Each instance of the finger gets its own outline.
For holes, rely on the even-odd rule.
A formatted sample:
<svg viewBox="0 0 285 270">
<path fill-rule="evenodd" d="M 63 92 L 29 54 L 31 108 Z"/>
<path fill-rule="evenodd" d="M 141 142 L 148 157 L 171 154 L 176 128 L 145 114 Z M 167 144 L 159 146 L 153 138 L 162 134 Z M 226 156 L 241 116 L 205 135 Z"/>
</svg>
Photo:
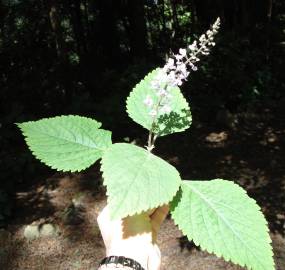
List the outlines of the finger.
<svg viewBox="0 0 285 270">
<path fill-rule="evenodd" d="M 99 214 L 97 218 L 97 222 L 102 236 L 102 238 L 106 247 L 107 248 L 110 244 L 111 238 L 109 220 L 110 220 L 109 215 L 109 210 L 107 206 L 105 206 L 101 212 Z"/>
<path fill-rule="evenodd" d="M 109 207 L 107 205 L 100 213 L 97 219 L 97 220 L 99 227 L 104 243 L 107 249 L 110 246 L 112 241 L 123 238 L 122 237 L 122 220 L 118 219 L 119 220 L 111 220 L 110 215 Z"/>
<path fill-rule="evenodd" d="M 108 206 L 105 206 L 101 212 L 99 214 L 97 218 L 97 222 L 100 228 L 101 224 L 103 224 L 104 222 L 104 221 L 109 219 L 109 211 Z"/>
<path fill-rule="evenodd" d="M 169 207 L 168 205 L 164 205 L 156 209 L 156 210 L 151 216 L 151 221 L 153 233 L 153 240 L 156 241 L 157 235 L 159 230 L 162 223 L 165 219 L 169 211 Z"/>
<path fill-rule="evenodd" d="M 159 270 L 161 265 L 161 253 L 159 248 L 155 243 L 150 250 L 148 258 L 148 270 Z"/>
<path fill-rule="evenodd" d="M 152 222 L 153 222 L 157 225 L 155 226 L 160 226 L 165 219 L 169 211 L 169 207 L 168 205 L 164 205 L 156 209 L 150 217 Z"/>
<path fill-rule="evenodd" d="M 147 215 L 150 216 L 155 212 L 157 208 L 153 208 L 149 210 L 146 212 Z"/>
</svg>

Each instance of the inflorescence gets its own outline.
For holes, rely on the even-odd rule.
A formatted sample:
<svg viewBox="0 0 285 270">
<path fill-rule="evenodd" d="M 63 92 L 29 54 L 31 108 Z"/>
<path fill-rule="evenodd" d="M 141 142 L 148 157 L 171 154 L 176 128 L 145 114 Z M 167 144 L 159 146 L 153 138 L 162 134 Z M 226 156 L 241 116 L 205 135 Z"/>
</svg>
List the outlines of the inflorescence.
<svg viewBox="0 0 285 270">
<path fill-rule="evenodd" d="M 198 41 L 195 41 L 185 49 L 180 48 L 179 53 L 168 59 L 168 60 L 164 67 L 159 70 L 158 73 L 151 83 L 152 88 L 154 89 L 158 98 L 158 102 L 154 102 L 154 101 L 150 95 L 146 96 L 144 103 L 150 110 L 149 113 L 155 121 L 159 115 L 168 114 L 171 112 L 171 108 L 170 104 L 171 98 L 171 92 L 170 90 L 172 87 L 181 86 L 185 80 L 187 82 L 187 78 L 192 71 L 197 71 L 197 64 L 200 60 L 200 55 L 209 55 L 210 49 L 211 47 L 215 46 L 214 38 L 218 31 L 220 27 L 220 18 L 217 19 L 211 28 L 205 34 L 201 35 Z"/>
</svg>

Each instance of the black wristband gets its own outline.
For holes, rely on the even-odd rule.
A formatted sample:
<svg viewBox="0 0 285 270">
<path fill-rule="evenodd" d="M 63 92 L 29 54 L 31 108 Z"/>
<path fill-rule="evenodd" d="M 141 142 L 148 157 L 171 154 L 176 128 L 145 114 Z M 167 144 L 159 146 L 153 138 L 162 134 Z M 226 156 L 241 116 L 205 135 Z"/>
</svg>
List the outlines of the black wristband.
<svg viewBox="0 0 285 270">
<path fill-rule="evenodd" d="M 136 261 L 130 258 L 127 258 L 123 256 L 108 256 L 110 257 L 106 257 L 100 262 L 99 266 L 111 264 L 116 264 L 116 266 L 119 264 L 123 266 L 126 266 L 136 270 L 144 270 L 144 268 Z"/>
</svg>

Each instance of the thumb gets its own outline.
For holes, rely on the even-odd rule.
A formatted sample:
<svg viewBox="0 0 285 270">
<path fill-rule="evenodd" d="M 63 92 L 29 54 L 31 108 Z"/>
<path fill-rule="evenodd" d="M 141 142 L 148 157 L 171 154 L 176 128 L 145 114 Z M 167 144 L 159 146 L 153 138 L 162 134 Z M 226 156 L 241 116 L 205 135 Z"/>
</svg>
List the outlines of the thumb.
<svg viewBox="0 0 285 270">
<path fill-rule="evenodd" d="M 148 270 L 159 270 L 161 265 L 161 253 L 159 248 L 157 244 L 154 244 L 150 250 L 149 252 L 148 263 Z"/>
</svg>

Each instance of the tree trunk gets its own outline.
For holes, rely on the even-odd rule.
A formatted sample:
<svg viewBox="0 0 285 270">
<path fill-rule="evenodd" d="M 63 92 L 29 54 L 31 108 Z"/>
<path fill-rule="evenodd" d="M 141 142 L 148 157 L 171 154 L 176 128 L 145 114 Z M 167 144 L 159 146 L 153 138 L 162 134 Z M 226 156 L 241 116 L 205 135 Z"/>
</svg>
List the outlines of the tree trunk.
<svg viewBox="0 0 285 270">
<path fill-rule="evenodd" d="M 56 50 L 58 58 L 59 64 L 57 68 L 57 74 L 59 83 L 60 82 L 64 95 L 66 105 L 70 103 L 72 99 L 73 95 L 72 83 L 70 79 L 71 73 L 69 62 L 67 49 L 62 30 L 61 24 L 61 20 L 58 3 L 56 0 L 48 0 L 49 15 L 51 27 L 55 37 Z"/>
<path fill-rule="evenodd" d="M 63 38 L 61 24 L 60 16 L 58 10 L 59 9 L 56 0 L 50 0 L 48 1 L 49 11 L 49 15 L 51 26 L 52 29 L 55 37 L 56 48 L 58 57 L 62 59 L 65 58 L 66 58 L 66 49 L 65 42 Z"/>
<path fill-rule="evenodd" d="M 83 19 L 85 27 L 85 31 L 86 47 L 87 52 L 89 48 L 88 40 L 89 41 L 90 39 L 90 32 L 89 15 L 89 4 L 88 0 L 83 0 L 84 10 L 84 19 Z"/>
<path fill-rule="evenodd" d="M 172 11 L 173 29 L 172 28 L 173 32 L 173 37 L 174 39 L 176 35 L 178 30 L 179 30 L 179 24 L 177 10 L 176 1 L 170 0 L 171 7 Z"/>
<path fill-rule="evenodd" d="M 165 0 L 160 1 L 162 2 L 161 5 L 162 3 L 162 8 L 161 13 L 162 21 L 163 37 L 166 38 L 167 38 L 166 22 L 165 9 Z"/>
<path fill-rule="evenodd" d="M 74 35 L 76 42 L 77 51 L 80 58 L 87 53 L 87 47 L 86 42 L 85 33 L 83 25 L 83 21 L 82 17 L 81 8 L 80 9 L 81 2 L 78 0 L 69 0 L 70 5 L 71 9 L 71 18 Z"/>
<path fill-rule="evenodd" d="M 3 44 L 5 40 L 4 28 L 5 24 L 5 18 L 7 14 L 7 8 L 6 10 L 4 6 L 1 1 L 0 4 L 0 37 L 2 45 L 3 45 Z"/>
<path fill-rule="evenodd" d="M 128 10 L 127 14 L 129 22 L 130 27 L 130 31 L 129 35 L 131 54 L 133 58 L 143 58 L 146 56 L 147 50 L 147 33 L 145 13 L 144 6 L 144 1 L 142 0 L 128 0 L 127 2 Z"/>
<path fill-rule="evenodd" d="M 268 0 L 268 4 L 267 15 L 267 21 L 270 22 L 272 17 L 272 12 L 273 4 L 273 0 Z"/>
<path fill-rule="evenodd" d="M 245 29 L 248 24 L 248 20 L 247 5 L 247 0 L 240 0 L 240 13 L 239 15 L 240 19 L 240 23 L 241 29 Z"/>
<path fill-rule="evenodd" d="M 94 24 L 95 30 L 93 36 L 94 42 L 93 46 L 96 46 L 97 51 L 96 60 L 99 60 L 101 66 L 100 68 L 104 67 L 115 66 L 119 61 L 121 57 L 120 48 L 120 38 L 118 34 L 117 24 L 118 20 L 118 10 L 119 0 L 114 1 L 110 0 L 95 0 L 94 10 L 97 14 L 96 26 Z"/>
</svg>

